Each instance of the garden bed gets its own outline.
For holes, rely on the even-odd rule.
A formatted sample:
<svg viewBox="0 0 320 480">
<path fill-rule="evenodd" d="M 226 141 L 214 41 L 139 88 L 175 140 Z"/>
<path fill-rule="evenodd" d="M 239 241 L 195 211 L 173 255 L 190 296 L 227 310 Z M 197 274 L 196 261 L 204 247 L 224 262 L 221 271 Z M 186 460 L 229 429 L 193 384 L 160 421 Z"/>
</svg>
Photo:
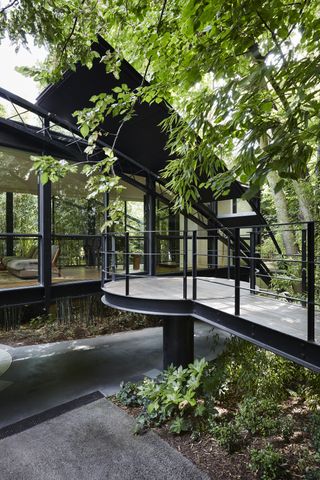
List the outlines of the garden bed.
<svg viewBox="0 0 320 480">
<path fill-rule="evenodd" d="M 259 480 L 261 476 L 252 472 L 249 467 L 250 461 L 250 450 L 255 449 L 260 450 L 271 444 L 284 459 L 282 477 L 275 476 L 274 480 L 287 479 L 306 479 L 315 480 L 319 478 L 314 472 L 318 469 L 320 475 L 320 466 L 307 429 L 310 415 L 310 411 L 301 399 L 295 398 L 283 404 L 283 413 L 293 419 L 294 427 L 292 436 L 289 442 L 284 441 L 280 436 L 272 436 L 268 437 L 256 436 L 248 437 L 244 446 L 238 451 L 230 453 L 220 446 L 217 440 L 210 433 L 202 432 L 197 439 L 193 439 L 193 434 L 189 432 L 179 435 L 170 433 L 168 424 L 153 429 L 159 436 L 195 464 L 201 470 L 207 473 L 212 480 Z M 137 417 L 141 412 L 141 408 L 124 406 L 115 396 L 110 399 L 130 415 Z M 226 409 L 221 409 L 226 416 L 232 413 Z"/>
<path fill-rule="evenodd" d="M 148 316 L 126 312 L 122 312 L 103 306 L 103 309 L 99 315 L 97 311 L 92 311 L 91 315 L 82 315 L 78 312 L 71 311 L 62 318 L 57 316 L 56 311 L 48 315 L 41 315 L 19 325 L 9 330 L 0 330 L 0 343 L 14 347 L 18 346 L 47 343 L 68 340 L 74 340 L 109 334 L 152 327 L 162 326 L 160 318 L 153 316 Z"/>
<path fill-rule="evenodd" d="M 117 396 L 111 398 L 115 403 L 136 418 L 136 434 L 142 434 L 149 429 L 153 429 L 166 441 L 194 463 L 213 480 L 286 480 L 291 479 L 320 480 L 320 380 L 319 375 L 245 342 L 234 338 L 227 345 L 223 354 L 214 362 L 196 361 L 184 369 L 171 367 L 155 380 L 147 379 L 138 384 L 125 383 Z"/>
</svg>

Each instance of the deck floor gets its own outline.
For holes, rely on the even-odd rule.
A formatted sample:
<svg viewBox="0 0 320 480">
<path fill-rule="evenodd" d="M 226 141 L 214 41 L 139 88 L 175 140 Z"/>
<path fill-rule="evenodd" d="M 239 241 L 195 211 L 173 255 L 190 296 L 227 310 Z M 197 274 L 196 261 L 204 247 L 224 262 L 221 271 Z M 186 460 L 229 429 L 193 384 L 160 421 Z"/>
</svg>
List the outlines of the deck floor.
<svg viewBox="0 0 320 480">
<path fill-rule="evenodd" d="M 259 294 L 252 294 L 248 291 L 241 289 L 240 296 L 240 316 L 248 320 L 305 340 L 307 339 L 307 309 L 297 304 Z M 146 277 L 130 279 L 130 296 L 133 297 L 157 300 L 181 300 L 183 289 L 183 277 Z M 230 280 L 211 277 L 198 277 L 197 286 L 197 302 L 204 305 L 220 310 L 227 313 L 234 314 L 234 280 Z M 108 292 L 119 295 L 125 295 L 125 280 L 107 283 L 104 288 Z M 320 313 L 316 312 L 316 342 L 320 344 Z M 192 300 L 192 279 L 188 277 L 188 298 Z M 241 287 L 249 289 L 249 284 L 241 281 Z"/>
<path fill-rule="evenodd" d="M 56 284 L 60 283 L 93 280 L 99 281 L 101 278 L 101 271 L 96 267 L 76 266 L 74 267 L 65 267 L 61 269 L 60 276 L 57 274 L 53 274 L 52 279 L 52 283 Z M 25 279 L 19 278 L 5 270 L 0 272 L 0 289 L 11 288 L 16 288 L 30 286 L 39 285 L 39 282 L 37 278 L 29 279 Z"/>
</svg>

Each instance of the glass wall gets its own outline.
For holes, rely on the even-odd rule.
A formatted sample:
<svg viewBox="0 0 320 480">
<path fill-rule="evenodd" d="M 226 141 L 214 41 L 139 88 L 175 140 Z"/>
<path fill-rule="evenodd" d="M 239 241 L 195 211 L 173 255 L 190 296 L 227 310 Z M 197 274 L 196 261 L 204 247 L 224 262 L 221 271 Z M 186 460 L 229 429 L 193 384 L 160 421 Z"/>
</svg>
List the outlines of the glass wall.
<svg viewBox="0 0 320 480">
<path fill-rule="evenodd" d="M 86 186 L 86 177 L 80 173 L 71 173 L 58 182 L 52 184 L 51 206 L 52 210 L 52 233 L 53 245 L 57 252 L 57 257 L 52 269 L 52 282 L 57 283 L 74 281 L 95 280 L 100 280 L 101 254 L 101 228 L 103 224 L 103 196 L 88 200 Z"/>
<path fill-rule="evenodd" d="M 181 231 L 180 233 L 179 215 L 172 212 L 169 206 L 157 199 L 156 204 L 156 254 L 157 252 L 156 261 L 156 273 L 162 273 L 179 271 L 180 267 L 180 243 L 180 239 Z"/>
<path fill-rule="evenodd" d="M 30 157 L 31 153 L 0 147 L 0 233 L 0 288 L 14 288 L 22 286 L 39 284 L 39 267 L 38 206 L 38 192 L 37 177 L 31 169 L 32 163 Z"/>
<path fill-rule="evenodd" d="M 126 182 L 120 181 L 124 189 L 121 193 L 121 198 L 119 207 L 122 213 L 118 222 L 112 227 L 111 231 L 119 233 L 114 237 L 114 243 L 113 248 L 118 252 L 113 259 L 113 269 L 116 273 L 120 274 L 124 273 L 125 268 L 124 261 L 124 255 L 125 243 L 124 232 L 129 232 L 129 270 L 133 272 L 143 272 L 145 269 L 145 263 L 146 237 L 145 232 L 146 228 L 145 213 L 145 195 L 143 191 Z M 111 192 L 110 201 L 111 205 L 115 200 L 115 195 Z"/>
</svg>

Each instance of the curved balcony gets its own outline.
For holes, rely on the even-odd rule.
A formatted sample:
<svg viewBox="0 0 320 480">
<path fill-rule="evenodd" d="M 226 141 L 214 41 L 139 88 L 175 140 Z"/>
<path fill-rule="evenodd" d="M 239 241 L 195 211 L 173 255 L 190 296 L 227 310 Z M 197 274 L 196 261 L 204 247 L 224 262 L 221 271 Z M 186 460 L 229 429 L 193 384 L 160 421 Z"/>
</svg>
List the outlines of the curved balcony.
<svg viewBox="0 0 320 480">
<path fill-rule="evenodd" d="M 179 268 L 173 275 L 158 271 L 156 275 L 149 275 L 140 270 L 134 270 L 133 258 L 135 254 L 129 233 L 110 233 L 104 236 L 106 249 L 104 258 L 103 299 L 104 303 L 115 308 L 149 314 L 161 315 L 168 319 L 172 317 L 193 317 L 211 324 L 284 356 L 310 368 L 320 371 L 320 316 L 315 299 L 315 271 L 320 265 L 314 257 L 314 222 L 307 224 L 278 225 L 277 229 L 292 228 L 299 229 L 301 241 L 301 256 L 297 257 L 276 254 L 263 257 L 256 237 L 265 235 L 262 225 L 259 232 L 249 233 L 237 228 L 232 229 L 231 241 L 226 255 L 222 255 L 228 278 L 218 278 L 218 269 L 208 266 L 205 271 L 200 269 L 201 259 L 205 254 L 204 243 L 209 242 L 212 235 L 224 236 L 223 229 L 213 229 L 205 235 L 197 231 L 172 232 L 181 242 Z M 275 289 L 276 281 L 290 281 L 295 287 L 294 294 L 280 292 Z M 144 252 L 145 263 L 151 265 L 157 257 L 162 256 L 160 252 Z M 277 272 L 280 264 L 284 271 L 286 265 L 293 267 L 299 276 L 293 277 Z M 161 232 L 149 232 L 143 234 L 148 237 L 153 236 L 163 238 Z M 266 278 L 262 264 L 270 270 L 271 280 Z M 121 237 L 123 247 L 120 251 L 117 246 Z"/>
</svg>

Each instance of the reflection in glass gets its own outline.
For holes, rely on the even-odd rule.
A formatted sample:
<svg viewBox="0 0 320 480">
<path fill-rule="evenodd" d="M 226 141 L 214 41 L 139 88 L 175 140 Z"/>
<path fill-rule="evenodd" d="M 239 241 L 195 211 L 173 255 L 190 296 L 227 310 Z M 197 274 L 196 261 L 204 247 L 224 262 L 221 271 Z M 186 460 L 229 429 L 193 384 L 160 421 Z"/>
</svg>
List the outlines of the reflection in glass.
<svg viewBox="0 0 320 480">
<path fill-rule="evenodd" d="M 32 169 L 31 153 L 8 148 L 0 147 L 0 161 L 1 165 L 0 176 L 0 288 L 9 288 L 28 285 L 33 285 L 39 283 L 39 272 L 38 217 L 38 191 L 37 178 Z"/>
</svg>

